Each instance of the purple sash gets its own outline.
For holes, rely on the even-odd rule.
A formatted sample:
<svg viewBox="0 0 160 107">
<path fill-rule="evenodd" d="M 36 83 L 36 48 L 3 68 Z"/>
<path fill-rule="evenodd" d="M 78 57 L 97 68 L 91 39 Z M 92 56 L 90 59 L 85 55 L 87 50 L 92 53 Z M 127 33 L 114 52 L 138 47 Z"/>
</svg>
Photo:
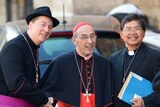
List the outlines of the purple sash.
<svg viewBox="0 0 160 107">
<path fill-rule="evenodd" d="M 11 97 L 3 95 L 0 95 L 0 107 L 36 107 L 34 105 L 22 99 Z"/>
</svg>

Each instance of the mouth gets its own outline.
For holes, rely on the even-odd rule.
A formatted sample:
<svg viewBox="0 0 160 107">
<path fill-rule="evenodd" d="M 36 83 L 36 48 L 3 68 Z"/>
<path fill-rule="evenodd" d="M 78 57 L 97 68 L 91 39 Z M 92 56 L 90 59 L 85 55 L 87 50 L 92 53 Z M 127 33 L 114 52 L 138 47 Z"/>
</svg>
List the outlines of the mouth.
<svg viewBox="0 0 160 107">
<path fill-rule="evenodd" d="M 137 40 L 138 37 L 134 35 L 135 36 L 130 36 L 129 39 L 133 41 Z"/>
<path fill-rule="evenodd" d="M 46 39 L 48 36 L 48 34 L 41 34 L 41 37 Z"/>
<path fill-rule="evenodd" d="M 87 51 L 93 51 L 94 50 L 94 46 L 87 46 L 85 47 Z"/>
<path fill-rule="evenodd" d="M 134 41 L 138 39 L 134 37 L 133 37 L 132 37 L 129 39 Z"/>
<path fill-rule="evenodd" d="M 85 49 L 92 50 L 93 50 L 94 46 L 95 45 L 89 45 L 85 47 L 87 48 Z"/>
</svg>

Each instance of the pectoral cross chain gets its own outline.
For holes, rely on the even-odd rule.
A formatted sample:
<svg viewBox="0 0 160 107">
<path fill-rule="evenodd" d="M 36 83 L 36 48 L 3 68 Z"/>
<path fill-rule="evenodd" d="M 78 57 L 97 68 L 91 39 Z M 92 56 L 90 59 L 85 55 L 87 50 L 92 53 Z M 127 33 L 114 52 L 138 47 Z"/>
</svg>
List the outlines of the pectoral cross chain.
<svg viewBox="0 0 160 107">
<path fill-rule="evenodd" d="M 86 95 L 86 102 L 91 102 L 89 100 L 89 96 L 91 96 L 90 92 L 89 94 L 87 89 L 86 92 L 84 95 L 85 97 Z"/>
</svg>

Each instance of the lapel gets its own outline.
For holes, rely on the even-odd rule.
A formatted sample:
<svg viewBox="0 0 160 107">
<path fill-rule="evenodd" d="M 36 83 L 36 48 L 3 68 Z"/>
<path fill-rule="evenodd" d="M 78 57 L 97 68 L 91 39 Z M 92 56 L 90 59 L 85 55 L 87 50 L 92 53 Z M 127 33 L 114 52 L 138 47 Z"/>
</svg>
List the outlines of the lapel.
<svg viewBox="0 0 160 107">
<path fill-rule="evenodd" d="M 143 62 L 145 58 L 147 53 L 147 49 L 145 45 L 144 46 L 143 42 L 139 49 L 136 56 L 135 55 L 135 59 L 132 64 L 132 68 L 133 72 L 137 73 L 136 72 L 139 67 L 140 67 Z"/>
<path fill-rule="evenodd" d="M 119 66 L 117 68 L 119 69 L 118 73 L 119 71 L 119 76 L 121 79 L 122 80 L 123 80 L 124 66 L 125 55 L 125 51 L 128 49 L 126 48 L 121 52 L 120 56 L 121 55 L 119 59 L 120 60 L 116 60 L 119 62 Z"/>
</svg>

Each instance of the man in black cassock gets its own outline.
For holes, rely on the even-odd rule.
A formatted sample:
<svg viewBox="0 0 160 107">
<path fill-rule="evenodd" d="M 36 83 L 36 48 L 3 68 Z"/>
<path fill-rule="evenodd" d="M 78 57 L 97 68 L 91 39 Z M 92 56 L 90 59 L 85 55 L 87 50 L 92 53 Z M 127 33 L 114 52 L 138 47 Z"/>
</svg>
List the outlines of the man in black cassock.
<svg viewBox="0 0 160 107">
<path fill-rule="evenodd" d="M 52 33 L 52 28 L 57 26 L 60 23 L 57 19 L 52 16 L 50 9 L 48 6 L 43 6 L 36 9 L 26 17 L 26 21 L 28 25 L 28 30 L 25 32 L 20 34 L 20 35 L 6 43 L 0 53 L 0 107 L 30 107 L 37 106 L 52 107 L 52 97 L 48 96 L 45 92 L 38 88 L 38 86 L 40 74 L 38 63 L 38 57 L 37 52 L 40 45 L 42 43 L 49 38 L 51 33 Z"/>
<path fill-rule="evenodd" d="M 132 13 L 132 14 L 127 15 L 121 22 L 120 29 L 120 33 L 121 37 L 126 44 L 127 46 L 126 48 L 119 51 L 115 53 L 110 56 L 110 62 L 113 75 L 113 93 L 114 97 L 113 106 L 116 107 L 158 107 L 160 106 L 155 103 L 154 102 L 156 94 L 155 92 L 151 93 L 151 94 L 144 97 L 133 98 L 131 101 L 134 105 L 130 105 L 126 103 L 118 98 L 118 95 L 127 77 L 130 72 L 131 71 L 137 74 L 151 82 L 152 82 L 155 76 L 160 69 L 160 52 L 157 50 L 147 46 L 147 45 L 142 42 L 145 35 L 146 29 L 145 23 L 143 19 L 137 14 Z"/>
<path fill-rule="evenodd" d="M 96 44 L 97 35 L 96 35 L 92 25 L 87 22 L 81 22 L 77 24 L 73 30 L 73 35 L 72 40 L 74 44 L 77 47 L 73 51 L 60 56 L 59 56 L 53 60 L 42 78 L 41 84 L 41 88 L 50 93 L 54 99 L 54 103 L 56 104 L 57 102 L 58 107 L 104 107 L 111 106 L 112 104 L 111 83 L 111 74 L 108 60 L 101 56 L 93 52 L 94 49 Z"/>
</svg>

